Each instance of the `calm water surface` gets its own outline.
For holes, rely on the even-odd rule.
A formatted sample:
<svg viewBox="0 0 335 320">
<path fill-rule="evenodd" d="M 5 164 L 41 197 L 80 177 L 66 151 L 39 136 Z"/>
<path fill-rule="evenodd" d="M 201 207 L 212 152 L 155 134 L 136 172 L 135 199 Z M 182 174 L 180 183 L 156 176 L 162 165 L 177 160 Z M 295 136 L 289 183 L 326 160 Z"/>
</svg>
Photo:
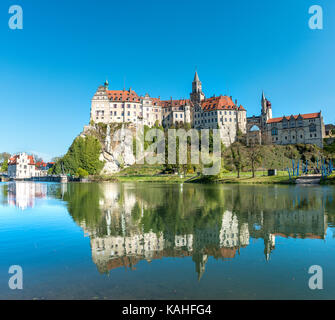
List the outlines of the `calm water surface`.
<svg viewBox="0 0 335 320">
<path fill-rule="evenodd" d="M 335 246 L 334 231 L 335 215 L 335 187 L 307 186 L 282 186 L 172 185 L 143 183 L 105 184 L 71 184 L 12 182 L 0 184 L 0 299 L 225 299 L 335 299 Z M 308 268 L 313 265 L 322 265 L 324 276 L 324 290 L 310 290 Z M 8 286 L 9 275 L 8 270 L 11 265 L 20 265 L 23 270 L 23 290 L 10 290 Z"/>
</svg>

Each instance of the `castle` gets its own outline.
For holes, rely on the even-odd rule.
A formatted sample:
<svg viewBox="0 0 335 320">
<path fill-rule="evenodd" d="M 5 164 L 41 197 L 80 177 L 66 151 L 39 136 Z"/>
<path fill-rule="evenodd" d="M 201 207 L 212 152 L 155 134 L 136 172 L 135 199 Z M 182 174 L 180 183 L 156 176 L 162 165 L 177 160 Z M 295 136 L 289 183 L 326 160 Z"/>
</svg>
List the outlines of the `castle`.
<svg viewBox="0 0 335 320">
<path fill-rule="evenodd" d="M 280 145 L 297 144 L 314 144 L 322 148 L 323 146 L 323 139 L 326 135 L 325 128 L 321 111 L 314 113 L 294 115 L 272 118 L 272 106 L 270 101 L 265 96 L 263 91 L 261 101 L 261 116 L 247 117 L 247 145 L 264 144 L 276 144 Z"/>
<path fill-rule="evenodd" d="M 264 144 L 294 144 L 298 143 L 315 144 L 322 148 L 325 135 L 325 128 L 321 112 L 316 113 L 285 116 L 278 118 L 272 118 L 272 108 L 271 103 L 262 93 L 261 104 L 261 116 L 247 117 L 247 110 L 230 96 L 223 95 L 206 98 L 197 72 L 195 72 L 192 88 L 189 99 L 167 100 L 151 97 L 147 94 L 140 96 L 133 90 L 109 90 L 109 84 L 107 79 L 103 86 L 99 86 L 91 101 L 90 123 L 130 123 L 150 126 L 158 125 L 168 128 L 172 126 L 176 127 L 187 124 L 196 129 L 219 129 L 223 143 L 227 146 L 236 141 L 238 133 L 246 135 L 247 145 Z"/>
<path fill-rule="evenodd" d="M 228 145 L 235 141 L 238 130 L 246 134 L 246 111 L 242 105 L 238 106 L 237 101 L 233 102 L 232 97 L 224 96 L 214 96 L 210 98 L 206 98 L 202 90 L 202 84 L 196 71 L 192 85 L 192 91 L 189 99 L 169 100 L 161 100 L 160 97 L 156 98 L 151 97 L 147 94 L 144 96 L 140 96 L 130 88 L 129 90 L 109 90 L 109 84 L 107 80 L 104 85 L 99 87 L 93 97 L 91 104 L 91 108 L 90 121 L 96 123 L 131 123 L 145 125 L 151 127 L 155 125 L 160 125 L 164 127 L 178 126 L 182 124 L 187 124 L 197 129 L 205 128 L 212 129 L 220 128 L 222 140 L 224 144 Z"/>
</svg>

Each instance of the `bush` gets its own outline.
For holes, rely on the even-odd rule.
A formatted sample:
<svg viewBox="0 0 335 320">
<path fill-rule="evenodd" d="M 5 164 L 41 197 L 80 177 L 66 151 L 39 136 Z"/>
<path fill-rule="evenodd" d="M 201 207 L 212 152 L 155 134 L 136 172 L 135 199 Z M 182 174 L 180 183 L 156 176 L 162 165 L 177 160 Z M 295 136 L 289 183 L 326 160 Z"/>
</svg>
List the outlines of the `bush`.
<svg viewBox="0 0 335 320">
<path fill-rule="evenodd" d="M 88 176 L 89 174 L 85 169 L 79 168 L 78 167 L 77 174 L 75 174 L 81 178 L 84 178 Z"/>
</svg>

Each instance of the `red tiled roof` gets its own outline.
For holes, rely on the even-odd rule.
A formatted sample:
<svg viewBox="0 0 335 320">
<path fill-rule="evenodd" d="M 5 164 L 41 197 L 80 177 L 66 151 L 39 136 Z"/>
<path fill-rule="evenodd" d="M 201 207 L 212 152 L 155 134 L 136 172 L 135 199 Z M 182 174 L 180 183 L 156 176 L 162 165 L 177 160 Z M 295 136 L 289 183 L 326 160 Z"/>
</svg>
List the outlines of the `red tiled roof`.
<svg viewBox="0 0 335 320">
<path fill-rule="evenodd" d="M 154 106 L 162 106 L 163 101 L 160 100 L 160 98 L 151 98 L 152 102 Z"/>
<path fill-rule="evenodd" d="M 191 105 L 191 103 L 190 99 L 181 99 L 177 100 L 170 100 L 160 101 L 162 106 L 163 107 L 178 107 L 187 105 Z"/>
<path fill-rule="evenodd" d="M 202 108 L 204 111 L 223 110 L 237 110 L 237 106 L 235 105 L 230 97 L 226 96 L 218 96 L 220 97 L 215 97 L 209 98 L 203 101 L 202 104 Z"/>
<path fill-rule="evenodd" d="M 13 157 L 9 158 L 8 163 L 8 165 L 13 165 L 17 163 L 17 157 L 18 159 L 19 155 L 14 155 Z"/>
<path fill-rule="evenodd" d="M 296 120 L 297 120 L 300 115 L 303 119 L 311 119 L 318 118 L 320 117 L 320 113 L 310 113 L 308 114 L 303 114 L 287 116 L 283 117 L 273 118 L 268 120 L 267 123 L 277 123 L 281 122 L 284 118 L 288 120 L 292 117 Z"/>
<path fill-rule="evenodd" d="M 17 163 L 17 159 L 21 158 L 20 157 L 20 155 L 15 155 L 8 160 L 8 165 L 16 165 Z M 32 155 L 28 155 L 29 163 L 27 164 L 31 165 L 35 165 L 35 163 L 34 159 Z"/>
<path fill-rule="evenodd" d="M 140 98 L 135 91 L 134 91 L 130 89 L 128 90 L 106 90 L 107 95 L 110 100 L 112 101 L 123 101 L 128 102 L 126 101 L 133 102 L 140 102 Z"/>
</svg>

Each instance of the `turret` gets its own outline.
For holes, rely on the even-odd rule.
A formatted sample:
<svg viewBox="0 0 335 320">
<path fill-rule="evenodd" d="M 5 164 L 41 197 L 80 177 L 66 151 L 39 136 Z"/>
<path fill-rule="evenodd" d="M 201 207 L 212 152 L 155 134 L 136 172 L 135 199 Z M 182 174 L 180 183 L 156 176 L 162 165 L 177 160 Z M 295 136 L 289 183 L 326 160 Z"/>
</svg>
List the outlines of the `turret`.
<svg viewBox="0 0 335 320">
<path fill-rule="evenodd" d="M 203 99 L 204 101 L 205 97 L 202 91 L 202 85 L 196 70 L 195 74 L 194 79 L 192 83 L 192 92 L 190 96 L 193 103 L 200 103 Z"/>
<path fill-rule="evenodd" d="M 265 96 L 264 92 L 262 92 L 261 105 L 261 115 L 262 121 L 261 125 L 263 129 L 265 129 L 267 121 L 272 118 L 272 108 L 271 103 Z"/>
</svg>

